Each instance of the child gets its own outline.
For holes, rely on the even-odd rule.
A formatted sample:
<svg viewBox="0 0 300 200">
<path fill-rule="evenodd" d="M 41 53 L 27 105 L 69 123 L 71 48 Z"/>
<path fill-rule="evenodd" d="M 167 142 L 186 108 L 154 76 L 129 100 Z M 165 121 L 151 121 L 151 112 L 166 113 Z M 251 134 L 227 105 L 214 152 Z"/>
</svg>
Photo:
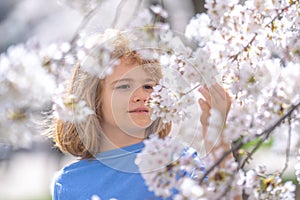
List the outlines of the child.
<svg viewBox="0 0 300 200">
<path fill-rule="evenodd" d="M 119 35 L 113 44 L 115 49 L 111 54 L 111 59 L 118 59 L 119 63 L 113 67 L 113 72 L 102 79 L 85 72 L 80 65 L 75 67 L 70 83 L 68 93 L 86 101 L 89 108 L 95 111 L 95 115 L 89 115 L 85 121 L 72 123 L 60 120 L 55 120 L 52 127 L 52 137 L 57 145 L 62 151 L 81 158 L 78 162 L 72 164 L 62 169 L 55 178 L 53 193 L 53 199 L 56 200 L 92 199 L 93 196 L 98 196 L 101 200 L 116 199 L 122 200 L 161 199 L 154 196 L 154 193 L 149 191 L 134 161 L 137 153 L 141 152 L 144 145 L 143 141 L 152 134 L 157 134 L 161 137 L 167 136 L 171 129 L 171 123 L 163 124 L 161 119 L 151 120 L 152 109 L 147 105 L 154 86 L 158 84 L 159 80 L 163 77 L 158 61 L 144 59 L 135 51 L 130 50 L 128 46 L 125 38 Z M 211 105 L 211 102 L 207 88 L 202 88 L 200 91 L 206 99 L 198 102 L 204 111 L 201 120 L 205 128 Z M 227 115 L 230 104 L 229 102 L 223 115 Z M 223 92 L 221 87 L 215 86 L 216 90 Z M 212 102 L 222 100 L 218 96 L 216 100 L 212 98 Z"/>
</svg>

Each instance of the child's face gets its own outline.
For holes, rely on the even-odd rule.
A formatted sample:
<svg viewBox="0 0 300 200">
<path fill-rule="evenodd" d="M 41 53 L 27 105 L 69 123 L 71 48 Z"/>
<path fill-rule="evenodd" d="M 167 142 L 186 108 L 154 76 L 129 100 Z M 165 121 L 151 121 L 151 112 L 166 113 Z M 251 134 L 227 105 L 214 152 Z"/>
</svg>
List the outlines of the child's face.
<svg viewBox="0 0 300 200">
<path fill-rule="evenodd" d="M 154 87 L 157 83 L 151 75 L 144 70 L 140 64 L 128 62 L 122 58 L 120 64 L 115 67 L 113 73 L 105 78 L 103 89 L 103 95 L 102 106 L 103 118 L 102 126 L 109 128 L 118 128 L 130 135 L 138 137 L 143 137 L 140 135 L 134 135 L 137 134 L 144 133 L 145 129 L 150 126 L 152 122 L 150 118 L 152 113 L 151 109 L 145 105 L 149 99 Z"/>
</svg>

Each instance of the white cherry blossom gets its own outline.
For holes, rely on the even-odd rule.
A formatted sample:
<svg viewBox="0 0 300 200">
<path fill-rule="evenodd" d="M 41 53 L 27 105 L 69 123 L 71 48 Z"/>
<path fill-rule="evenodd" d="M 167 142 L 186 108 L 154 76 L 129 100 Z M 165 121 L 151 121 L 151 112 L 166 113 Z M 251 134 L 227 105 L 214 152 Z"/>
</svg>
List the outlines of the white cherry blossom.
<svg viewBox="0 0 300 200">
<path fill-rule="evenodd" d="M 53 100 L 54 104 L 53 105 L 53 114 L 56 119 L 60 119 L 60 120 L 73 123 L 77 122 L 81 122 L 85 120 L 87 116 L 95 114 L 94 110 L 93 110 L 87 106 L 86 102 L 83 100 L 77 99 L 77 97 L 76 96 L 71 94 L 66 96 L 63 92 L 64 91 L 62 86 L 58 88 L 56 96 Z"/>
</svg>

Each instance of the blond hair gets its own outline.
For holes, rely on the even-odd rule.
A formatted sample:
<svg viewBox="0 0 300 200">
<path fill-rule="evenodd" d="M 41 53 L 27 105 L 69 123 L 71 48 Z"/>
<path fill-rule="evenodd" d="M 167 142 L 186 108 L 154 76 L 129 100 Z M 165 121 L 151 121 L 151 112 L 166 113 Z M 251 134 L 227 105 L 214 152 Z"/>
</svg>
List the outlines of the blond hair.
<svg viewBox="0 0 300 200">
<path fill-rule="evenodd" d="M 88 116 L 84 122 L 68 122 L 57 119 L 53 119 L 49 130 L 48 131 L 48 135 L 52 138 L 56 145 L 62 152 L 67 153 L 83 158 L 93 158 L 96 154 L 100 152 L 100 145 L 102 133 L 103 132 L 100 124 L 103 119 L 102 106 L 102 93 L 104 80 L 83 70 L 78 63 L 74 68 L 69 84 L 66 95 L 75 95 L 78 99 L 86 101 L 88 107 L 94 110 L 96 114 Z M 124 57 L 126 61 L 139 64 L 158 81 L 162 78 L 162 74 L 161 69 L 157 60 L 142 59 L 140 55 L 135 51 L 130 50 L 128 46 L 128 40 L 120 34 L 114 42 L 114 50 L 111 54 L 112 59 L 116 58 L 120 59 Z M 156 132 L 160 137 L 164 137 L 168 135 L 171 129 L 171 123 L 163 124 L 160 118 L 154 121 L 145 131 L 146 137 Z"/>
</svg>

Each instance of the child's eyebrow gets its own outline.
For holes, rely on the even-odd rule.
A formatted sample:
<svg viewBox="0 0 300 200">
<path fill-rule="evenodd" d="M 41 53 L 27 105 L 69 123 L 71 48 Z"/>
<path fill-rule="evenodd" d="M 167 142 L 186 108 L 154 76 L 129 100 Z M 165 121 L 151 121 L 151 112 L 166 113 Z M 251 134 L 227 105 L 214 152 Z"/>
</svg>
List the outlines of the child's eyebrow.
<svg viewBox="0 0 300 200">
<path fill-rule="evenodd" d="M 111 85 L 113 85 L 119 82 L 127 82 L 125 81 L 130 82 L 131 82 L 134 80 L 130 78 L 125 78 L 123 79 L 119 79 L 112 82 Z"/>
<path fill-rule="evenodd" d="M 145 81 L 146 82 L 158 82 L 153 79 L 151 78 L 146 78 Z"/>
<path fill-rule="evenodd" d="M 122 79 L 119 79 L 112 82 L 111 85 L 115 85 L 116 83 L 123 82 L 134 82 L 134 79 L 130 78 L 126 78 Z M 146 78 L 144 81 L 145 83 L 154 82 L 156 83 L 157 81 L 151 78 Z"/>
</svg>

